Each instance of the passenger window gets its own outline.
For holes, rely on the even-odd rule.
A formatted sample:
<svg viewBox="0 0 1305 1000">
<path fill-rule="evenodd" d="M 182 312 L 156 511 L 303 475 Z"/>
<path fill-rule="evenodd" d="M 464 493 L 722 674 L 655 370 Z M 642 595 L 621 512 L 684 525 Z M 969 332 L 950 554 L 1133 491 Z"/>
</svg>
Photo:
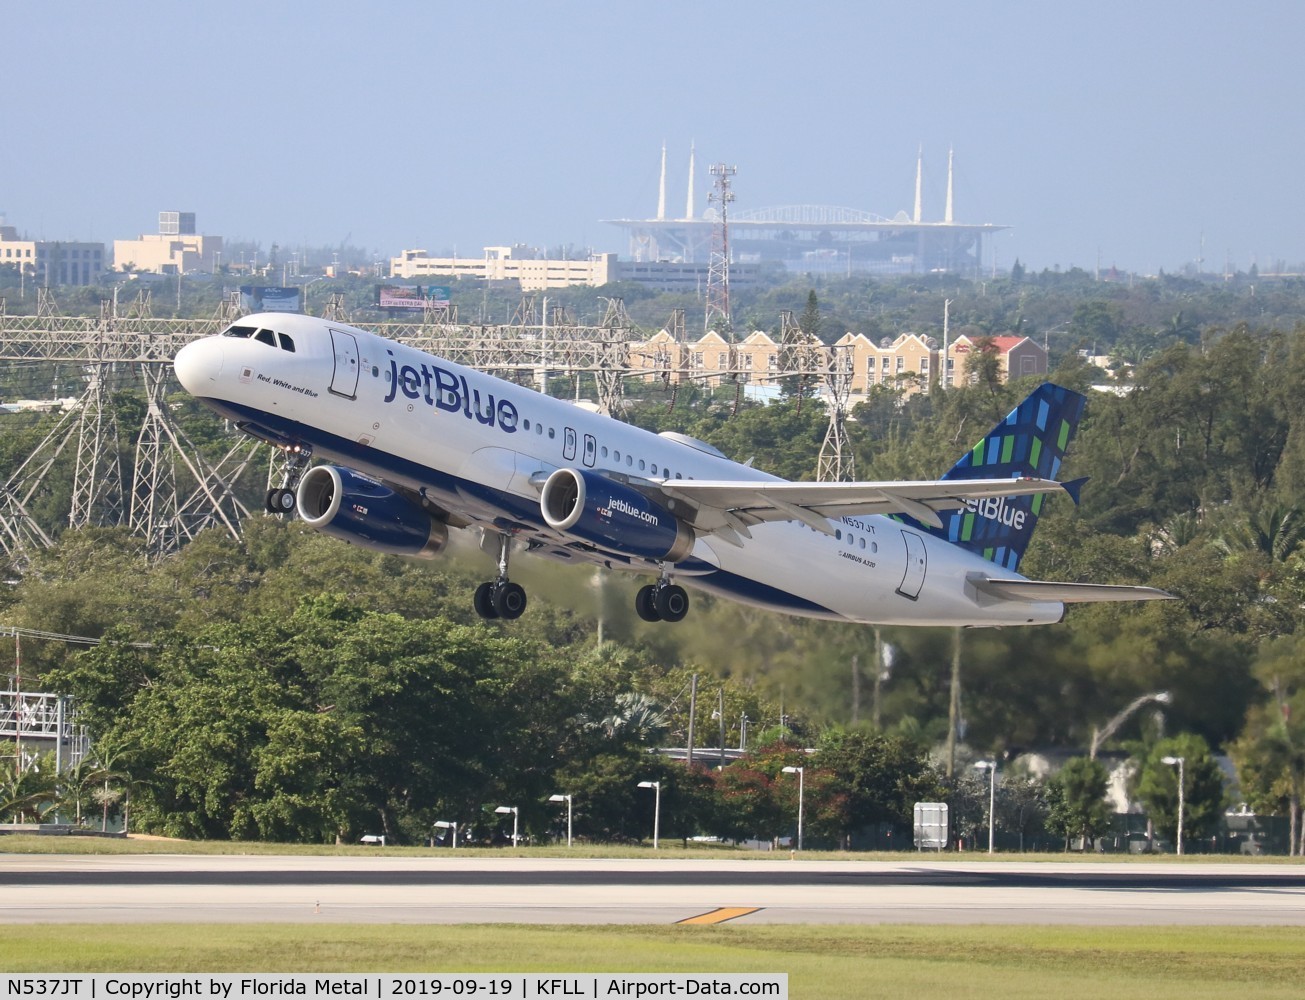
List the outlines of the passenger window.
<svg viewBox="0 0 1305 1000">
<path fill-rule="evenodd" d="M 275 348 L 276 344 L 273 332 L 267 329 L 260 329 L 256 334 L 254 339 Z"/>
<path fill-rule="evenodd" d="M 652 475 L 656 475 L 658 472 L 658 467 L 655 462 L 651 467 L 650 471 Z"/>
<path fill-rule="evenodd" d="M 531 427 L 531 423 L 528 417 L 523 422 L 523 430 L 528 432 Z"/>
<path fill-rule="evenodd" d="M 604 459 L 608 457 L 608 446 L 601 446 L 601 455 Z"/>
<path fill-rule="evenodd" d="M 640 471 L 645 471 L 645 461 L 641 458 L 638 463 L 638 467 Z"/>
<path fill-rule="evenodd" d="M 292 353 L 295 353 L 295 348 L 294 341 L 286 334 L 278 332 L 279 343 L 282 350 Z"/>
<path fill-rule="evenodd" d="M 627 454 L 625 461 L 627 466 L 632 466 L 633 462 L 632 455 Z"/>
<path fill-rule="evenodd" d="M 619 451 L 613 451 L 613 460 L 619 463 L 621 458 Z"/>
<path fill-rule="evenodd" d="M 548 430 L 548 436 L 551 440 L 555 438 L 555 429 L 551 427 Z"/>
</svg>

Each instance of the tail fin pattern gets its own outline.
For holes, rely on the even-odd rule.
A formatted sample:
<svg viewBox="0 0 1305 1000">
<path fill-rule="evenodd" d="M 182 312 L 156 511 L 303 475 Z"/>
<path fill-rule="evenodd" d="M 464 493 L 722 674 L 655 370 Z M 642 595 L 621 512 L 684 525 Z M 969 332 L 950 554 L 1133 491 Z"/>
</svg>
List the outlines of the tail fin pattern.
<svg viewBox="0 0 1305 1000">
<path fill-rule="evenodd" d="M 1044 383 L 1022 402 L 981 441 L 968 452 L 941 478 L 958 480 L 1015 477 L 1056 479 L 1068 445 L 1073 438 L 1085 405 L 1085 396 L 1051 383 Z M 1016 571 L 1031 537 L 1046 494 L 1025 497 L 972 500 L 966 507 L 941 514 L 942 528 L 923 528 L 1010 571 Z M 1075 498 L 1082 481 L 1074 482 L 1071 491 Z"/>
</svg>

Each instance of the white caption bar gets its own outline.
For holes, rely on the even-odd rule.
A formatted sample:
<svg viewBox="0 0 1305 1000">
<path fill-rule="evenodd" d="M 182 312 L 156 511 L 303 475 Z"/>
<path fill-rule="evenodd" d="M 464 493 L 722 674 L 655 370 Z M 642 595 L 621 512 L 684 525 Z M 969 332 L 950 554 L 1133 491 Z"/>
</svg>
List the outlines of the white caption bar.
<svg viewBox="0 0 1305 1000">
<path fill-rule="evenodd" d="M 724 973 L 625 974 L 611 973 L 489 974 L 415 973 L 353 974 L 113 974 L 5 974 L 0 980 L 0 1000 L 44 998 L 79 1000 L 183 1000 L 190 997 L 211 1000 L 262 1000 L 285 997 L 361 997 L 373 1000 L 419 1000 L 423 998 L 460 998 L 530 1000 L 537 998 L 625 998 L 754 997 L 788 1000 L 788 977 L 785 972 L 759 975 Z"/>
</svg>

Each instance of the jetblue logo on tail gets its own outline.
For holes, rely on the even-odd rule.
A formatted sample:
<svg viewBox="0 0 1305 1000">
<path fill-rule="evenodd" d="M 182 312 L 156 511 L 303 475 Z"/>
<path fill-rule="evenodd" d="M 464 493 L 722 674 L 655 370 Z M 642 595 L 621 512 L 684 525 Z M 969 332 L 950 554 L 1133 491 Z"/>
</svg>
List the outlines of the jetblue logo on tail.
<svg viewBox="0 0 1305 1000">
<path fill-rule="evenodd" d="M 1086 401 L 1082 395 L 1051 383 L 1044 383 L 1024 400 L 949 470 L 942 478 L 955 480 L 1029 477 L 1056 480 L 1067 448 L 1074 435 Z M 972 499 L 960 510 L 940 513 L 942 528 L 920 528 L 976 553 L 1009 570 L 1016 571 L 1038 520 L 1045 494 L 1028 497 Z"/>
</svg>

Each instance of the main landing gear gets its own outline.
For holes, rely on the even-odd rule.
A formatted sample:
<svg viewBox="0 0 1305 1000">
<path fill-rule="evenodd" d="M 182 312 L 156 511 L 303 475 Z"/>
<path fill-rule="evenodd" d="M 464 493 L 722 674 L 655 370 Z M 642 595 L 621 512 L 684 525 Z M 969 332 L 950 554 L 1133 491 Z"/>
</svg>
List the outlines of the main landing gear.
<svg viewBox="0 0 1305 1000">
<path fill-rule="evenodd" d="M 499 534 L 498 576 L 495 581 L 484 582 L 478 586 L 474 594 L 473 603 L 478 616 L 488 620 L 499 618 L 506 620 L 518 619 L 524 612 L 527 605 L 527 597 L 523 587 L 508 580 L 508 556 L 510 540 L 507 534 Z"/>
<path fill-rule="evenodd" d="M 293 514 L 296 508 L 296 493 L 299 481 L 311 462 L 312 450 L 309 446 L 294 445 L 282 448 L 285 483 L 284 487 L 268 489 L 265 500 L 265 506 L 268 513 L 275 514 Z"/>
<path fill-rule="evenodd" d="M 658 583 L 646 585 L 638 590 L 635 601 L 635 610 L 639 617 L 646 622 L 679 622 L 686 616 L 689 608 L 689 599 L 685 589 L 662 578 Z"/>
</svg>

